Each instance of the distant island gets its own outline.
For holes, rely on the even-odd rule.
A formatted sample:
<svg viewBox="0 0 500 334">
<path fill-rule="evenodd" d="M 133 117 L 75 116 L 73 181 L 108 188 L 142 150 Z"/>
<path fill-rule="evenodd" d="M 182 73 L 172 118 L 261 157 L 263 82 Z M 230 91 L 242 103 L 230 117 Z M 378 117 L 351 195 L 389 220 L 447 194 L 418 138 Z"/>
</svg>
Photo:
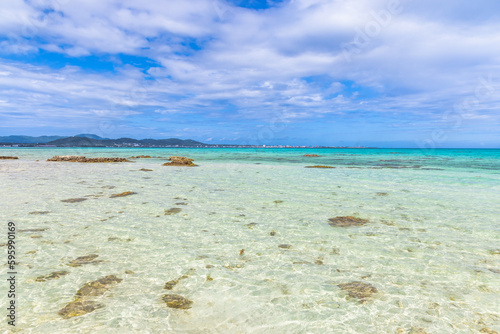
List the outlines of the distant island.
<svg viewBox="0 0 500 334">
<path fill-rule="evenodd" d="M 74 136 L 67 137 L 59 136 L 41 136 L 37 137 L 25 136 L 16 136 L 18 135 L 0 137 L 0 146 L 7 146 L 30 147 L 116 147 L 209 147 L 214 145 L 205 144 L 191 139 L 184 140 L 176 138 L 162 139 L 145 139 L 139 140 L 131 138 L 124 138 L 114 139 L 104 138 L 91 134 L 81 134 Z"/>
<path fill-rule="evenodd" d="M 189 139 L 184 140 L 176 138 L 162 139 L 143 139 L 123 138 L 115 139 L 103 138 L 93 134 L 81 134 L 67 137 L 61 136 L 40 136 L 36 137 L 19 135 L 4 136 L 0 136 L 0 147 L 108 147 L 117 148 L 121 147 L 126 148 L 170 148 L 174 147 L 209 148 L 301 148 L 348 148 L 367 149 L 376 147 L 364 147 L 360 146 L 356 147 L 340 146 L 308 146 L 286 145 L 248 145 L 226 144 L 208 144 Z"/>
</svg>

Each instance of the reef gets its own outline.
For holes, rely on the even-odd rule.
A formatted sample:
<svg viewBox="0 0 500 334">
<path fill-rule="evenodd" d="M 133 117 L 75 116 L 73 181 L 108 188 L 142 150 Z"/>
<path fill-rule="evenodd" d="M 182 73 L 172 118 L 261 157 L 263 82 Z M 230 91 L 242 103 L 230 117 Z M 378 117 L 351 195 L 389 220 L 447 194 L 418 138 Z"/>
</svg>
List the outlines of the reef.
<svg viewBox="0 0 500 334">
<path fill-rule="evenodd" d="M 168 290 L 172 290 L 175 286 L 176 285 L 183 279 L 189 278 L 188 277 L 187 275 L 183 275 L 177 279 L 166 282 L 164 286 L 164 289 Z"/>
<path fill-rule="evenodd" d="M 85 201 L 88 199 L 86 198 L 73 198 L 69 199 L 61 200 L 61 202 L 70 203 L 75 203 Z"/>
<path fill-rule="evenodd" d="M 370 284 L 357 281 L 353 281 L 353 282 L 338 284 L 338 287 L 342 290 L 347 292 L 349 297 L 358 299 L 360 302 L 364 302 L 368 299 L 372 297 L 372 295 L 378 292 L 377 288 Z"/>
<path fill-rule="evenodd" d="M 167 307 L 178 309 L 190 309 L 193 302 L 182 296 L 174 294 L 166 294 L 162 296 L 162 300 L 166 303 Z"/>
<path fill-rule="evenodd" d="M 151 158 L 151 156 L 147 155 L 140 155 L 138 156 L 134 156 L 130 157 L 130 159 L 134 159 L 145 158 Z"/>
<path fill-rule="evenodd" d="M 12 156 L 0 156 L 0 160 L 12 160 L 19 159 L 18 157 Z"/>
<path fill-rule="evenodd" d="M 337 216 L 339 217 L 331 218 L 329 220 L 329 225 L 335 227 L 344 227 L 357 226 L 361 226 L 365 225 L 369 223 L 369 220 L 360 218 L 358 218 L 351 216 Z"/>
<path fill-rule="evenodd" d="M 29 212 L 30 215 L 45 215 L 51 212 L 49 211 L 32 211 L 34 212 Z"/>
<path fill-rule="evenodd" d="M 312 166 L 307 166 L 304 168 L 319 168 L 332 169 L 337 167 L 322 165 L 316 165 Z"/>
<path fill-rule="evenodd" d="M 163 166 L 182 166 L 189 167 L 198 166 L 192 162 L 195 160 L 184 157 L 174 156 L 170 156 L 172 157 L 169 157 L 170 162 L 163 164 Z"/>
<path fill-rule="evenodd" d="M 107 291 L 108 291 L 110 286 L 121 282 L 122 280 L 114 275 L 110 275 L 92 282 L 85 283 L 83 287 L 79 289 L 75 295 L 74 300 L 68 304 L 57 313 L 66 319 L 86 314 L 105 306 L 98 303 L 93 300 L 94 297 L 101 296 Z"/>
<path fill-rule="evenodd" d="M 123 197 L 131 195 L 138 194 L 135 192 L 128 191 L 124 192 L 116 194 L 112 194 L 110 197 L 110 198 Z"/>
<path fill-rule="evenodd" d="M 164 215 L 170 215 L 178 213 L 182 211 L 182 209 L 178 208 L 171 208 L 169 209 L 164 211 Z"/>
<path fill-rule="evenodd" d="M 77 267 L 88 264 L 96 264 L 102 262 L 101 260 L 94 260 L 99 256 L 96 254 L 92 254 L 80 257 L 79 257 L 74 260 L 70 261 L 67 265 L 73 267 Z"/>
<path fill-rule="evenodd" d="M 131 161 L 125 158 L 111 157 L 88 158 L 84 156 L 54 156 L 46 161 L 68 162 L 92 163 L 102 163 L 123 162 L 129 162 Z"/>
<path fill-rule="evenodd" d="M 35 279 L 36 282 L 44 282 L 48 280 L 58 279 L 59 278 L 68 274 L 70 273 L 67 271 L 57 271 L 55 272 L 51 272 L 53 273 L 44 276 L 40 276 Z"/>
<path fill-rule="evenodd" d="M 319 155 L 315 154 L 306 154 L 302 156 L 306 157 L 321 157 Z"/>
</svg>

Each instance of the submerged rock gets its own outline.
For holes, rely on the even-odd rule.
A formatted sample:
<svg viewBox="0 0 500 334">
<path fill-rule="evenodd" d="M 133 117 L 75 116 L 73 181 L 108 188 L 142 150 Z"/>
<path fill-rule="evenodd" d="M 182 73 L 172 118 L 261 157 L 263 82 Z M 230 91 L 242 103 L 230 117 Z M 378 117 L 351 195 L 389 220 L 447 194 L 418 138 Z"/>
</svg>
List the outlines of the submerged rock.
<svg viewBox="0 0 500 334">
<path fill-rule="evenodd" d="M 79 257 L 74 260 L 70 261 L 67 265 L 73 267 L 78 267 L 87 264 L 94 264 L 102 262 L 103 261 L 98 260 L 94 260 L 99 256 L 96 254 L 90 254 L 90 255 Z"/>
<path fill-rule="evenodd" d="M 92 312 L 97 309 L 104 307 L 105 306 L 94 301 L 94 297 L 100 296 L 109 290 L 109 286 L 119 283 L 123 280 L 114 275 L 110 275 L 95 281 L 85 283 L 83 287 L 79 289 L 75 295 L 74 300 L 66 305 L 66 306 L 57 313 L 66 319 L 86 314 Z"/>
<path fill-rule="evenodd" d="M 123 197 L 131 195 L 138 194 L 135 192 L 128 191 L 124 192 L 116 194 L 112 194 L 110 197 L 110 198 Z"/>
<path fill-rule="evenodd" d="M 500 255 L 500 249 L 496 249 L 494 250 L 490 250 L 489 253 L 493 255 Z"/>
<path fill-rule="evenodd" d="M 135 156 L 129 157 L 132 159 L 147 158 L 151 158 L 151 156 L 147 155 L 138 155 L 140 156 Z"/>
<path fill-rule="evenodd" d="M 184 157 L 174 156 L 172 156 L 168 158 L 171 161 L 166 163 L 162 165 L 165 166 L 185 166 L 187 167 L 198 166 L 192 162 L 195 160 Z"/>
<path fill-rule="evenodd" d="M 58 312 L 64 319 L 68 319 L 74 317 L 84 315 L 88 313 L 92 312 L 97 309 L 105 307 L 105 306 L 94 301 L 88 300 L 77 300 L 67 304 L 67 305 Z"/>
<path fill-rule="evenodd" d="M 141 168 L 139 171 L 144 171 L 149 172 L 154 170 L 151 169 Z"/>
<path fill-rule="evenodd" d="M 483 327 L 480 331 L 480 333 L 493 334 L 498 334 L 498 332 L 489 328 L 485 327 Z"/>
<path fill-rule="evenodd" d="M 19 159 L 18 157 L 12 156 L 0 156 L 0 160 L 12 160 Z"/>
<path fill-rule="evenodd" d="M 51 212 L 49 211 L 32 211 L 34 212 L 29 212 L 30 215 L 45 215 Z"/>
<path fill-rule="evenodd" d="M 377 288 L 370 284 L 358 281 L 354 281 L 352 282 L 339 284 L 338 287 L 343 290 L 347 292 L 349 297 L 358 299 L 361 303 L 372 297 L 372 295 L 378 292 Z"/>
<path fill-rule="evenodd" d="M 388 196 L 389 194 L 385 192 L 378 192 L 377 191 L 376 196 Z"/>
<path fill-rule="evenodd" d="M 164 215 L 169 215 L 176 214 L 182 211 L 182 209 L 178 208 L 171 208 L 169 209 L 164 211 Z"/>
<path fill-rule="evenodd" d="M 175 286 L 176 285 L 183 279 L 185 279 L 189 277 L 186 275 L 184 275 L 178 278 L 179 279 L 169 281 L 165 283 L 164 288 L 164 289 L 168 290 L 172 290 Z"/>
<path fill-rule="evenodd" d="M 68 203 L 75 203 L 85 201 L 88 199 L 86 198 L 73 198 L 69 199 L 61 200 L 61 202 Z"/>
<path fill-rule="evenodd" d="M 312 166 L 307 166 L 304 168 L 321 168 L 332 169 L 337 167 L 322 165 L 316 165 Z"/>
<path fill-rule="evenodd" d="M 17 231 L 19 232 L 42 232 L 48 230 L 48 228 L 36 228 L 34 229 L 23 229 Z"/>
<path fill-rule="evenodd" d="M 315 154 L 306 154 L 302 156 L 306 157 L 321 157 L 319 155 Z"/>
<path fill-rule="evenodd" d="M 65 275 L 69 274 L 69 272 L 67 271 L 57 271 L 50 274 L 44 276 L 40 276 L 35 279 L 36 282 L 44 282 L 48 280 L 58 279 L 59 278 Z"/>
<path fill-rule="evenodd" d="M 337 216 L 339 217 L 330 218 L 329 221 L 329 225 L 335 227 L 344 227 L 357 226 L 361 226 L 365 225 L 369 223 L 369 220 L 360 218 L 358 218 L 351 216 Z"/>
<path fill-rule="evenodd" d="M 166 294 L 162 296 L 162 300 L 166 303 L 167 307 L 178 309 L 190 309 L 193 302 L 179 295 L 173 294 Z"/>
<path fill-rule="evenodd" d="M 75 296 L 80 299 L 85 297 L 94 296 L 102 296 L 105 292 L 109 290 L 108 286 L 116 284 L 121 282 L 122 280 L 114 275 L 110 275 L 95 281 L 85 283 L 83 287 L 78 290 Z"/>
<path fill-rule="evenodd" d="M 46 160 L 48 161 L 65 162 L 70 162 L 91 163 L 99 163 L 120 162 L 129 162 L 131 161 L 125 158 L 111 157 L 88 158 L 84 156 L 55 156 Z"/>
<path fill-rule="evenodd" d="M 286 244 L 282 244 L 278 245 L 279 248 L 284 249 L 291 249 L 292 247 L 292 245 Z"/>
</svg>

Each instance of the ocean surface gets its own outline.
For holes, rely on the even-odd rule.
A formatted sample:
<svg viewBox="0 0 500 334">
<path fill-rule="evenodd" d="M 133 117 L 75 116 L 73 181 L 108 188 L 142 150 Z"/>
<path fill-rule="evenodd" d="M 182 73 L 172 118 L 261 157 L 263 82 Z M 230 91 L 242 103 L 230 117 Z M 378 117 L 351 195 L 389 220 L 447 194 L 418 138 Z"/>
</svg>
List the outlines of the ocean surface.
<svg viewBox="0 0 500 334">
<path fill-rule="evenodd" d="M 3 313 L 7 314 L 7 222 L 16 223 L 17 291 L 16 327 L 8 326 L 5 315 L 0 325 L 0 333 L 413 333 L 500 333 L 500 150 L 336 149 L 224 149 L 0 148 L 0 156 L 18 156 L 20 160 L 0 160 L 0 189 L 2 225 L 3 275 L 0 286 Z M 77 298 L 85 284 L 114 274 L 117 280 L 85 299 L 100 307 L 84 315 L 66 318 L 57 313 Z M 90 163 L 47 162 L 53 155 L 83 155 L 87 157 L 127 157 L 150 154 L 153 158 L 121 163 Z M 161 166 L 172 154 L 194 158 L 198 168 Z M 329 218 L 351 216 L 367 220 L 363 226 L 330 226 Z M 162 296 L 172 293 L 193 302 L 183 309 L 169 308 Z M 304 168 L 315 164 L 337 167 L 332 169 Z M 136 193 L 125 197 L 110 197 L 128 191 Z M 316 153 L 320 157 L 303 157 Z"/>
</svg>

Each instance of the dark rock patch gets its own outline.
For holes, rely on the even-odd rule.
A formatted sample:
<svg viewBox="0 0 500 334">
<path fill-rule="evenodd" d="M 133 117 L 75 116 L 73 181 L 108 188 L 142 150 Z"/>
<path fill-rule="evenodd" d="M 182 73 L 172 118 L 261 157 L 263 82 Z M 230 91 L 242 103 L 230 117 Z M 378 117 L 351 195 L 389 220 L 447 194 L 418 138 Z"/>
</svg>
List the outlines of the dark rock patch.
<svg viewBox="0 0 500 334">
<path fill-rule="evenodd" d="M 123 197 L 133 195 L 138 193 L 135 192 L 128 191 L 124 192 L 116 194 L 112 194 L 110 197 L 110 198 Z"/>
<path fill-rule="evenodd" d="M 32 211 L 34 212 L 29 212 L 30 215 L 45 215 L 50 213 L 50 211 Z"/>
<path fill-rule="evenodd" d="M 90 254 L 90 255 L 79 257 L 74 260 L 70 261 L 67 265 L 73 267 L 77 267 L 88 264 L 95 264 L 103 262 L 100 260 L 94 260 L 99 256 L 96 254 Z"/>
<path fill-rule="evenodd" d="M 182 211 L 182 209 L 178 208 L 171 208 L 169 209 L 164 211 L 164 215 L 169 215 L 176 214 Z"/>
<path fill-rule="evenodd" d="M 162 300 L 166 303 L 166 306 L 170 308 L 181 309 L 190 309 L 193 302 L 179 295 L 173 294 L 166 294 L 162 296 Z"/>
<path fill-rule="evenodd" d="M 376 196 L 388 196 L 389 194 L 385 192 L 378 192 L 377 191 Z"/>
<path fill-rule="evenodd" d="M 66 319 L 87 314 L 105 306 L 94 301 L 88 300 L 76 300 L 68 304 L 57 313 L 65 319 Z"/>
<path fill-rule="evenodd" d="M 141 168 L 139 171 L 144 171 L 149 172 L 154 170 L 151 169 Z"/>
<path fill-rule="evenodd" d="M 58 279 L 59 278 L 68 274 L 70 273 L 67 271 L 57 271 L 50 274 L 44 276 L 40 276 L 35 279 L 36 282 L 44 282 L 48 280 Z"/>
<path fill-rule="evenodd" d="M 57 313 L 66 319 L 86 314 L 92 312 L 97 309 L 104 307 L 104 305 L 98 303 L 93 300 L 95 297 L 103 295 L 107 290 L 108 292 L 110 286 L 121 282 L 122 280 L 114 275 L 110 275 L 95 281 L 85 283 L 83 287 L 79 289 L 75 295 L 74 300 L 66 305 L 66 306 Z"/>
<path fill-rule="evenodd" d="M 18 157 L 12 156 L 0 156 L 0 160 L 12 160 L 19 159 Z"/>
<path fill-rule="evenodd" d="M 192 162 L 195 160 L 184 157 L 174 156 L 170 156 L 172 157 L 169 157 L 170 162 L 163 164 L 163 166 L 182 166 L 189 167 L 198 166 Z"/>
<path fill-rule="evenodd" d="M 321 157 L 319 155 L 315 154 L 306 154 L 302 156 L 306 157 Z"/>
<path fill-rule="evenodd" d="M 70 162 L 91 163 L 101 163 L 122 162 L 130 162 L 130 160 L 124 158 L 112 157 L 87 158 L 84 156 L 55 156 L 46 160 L 48 161 L 65 162 Z"/>
<path fill-rule="evenodd" d="M 68 203 L 75 203 L 82 202 L 87 200 L 87 198 L 73 198 L 69 199 L 61 200 L 61 202 Z"/>
<path fill-rule="evenodd" d="M 368 299 L 372 297 L 372 295 L 378 292 L 377 288 L 370 284 L 358 281 L 354 281 L 352 282 L 339 284 L 338 287 L 342 290 L 347 292 L 349 297 L 358 299 L 360 302 L 364 302 Z"/>
<path fill-rule="evenodd" d="M 358 218 L 351 216 L 337 216 L 339 217 L 331 218 L 329 220 L 329 225 L 335 227 L 344 227 L 357 226 L 361 226 L 365 225 L 369 223 L 369 220 L 360 218 Z"/>
<path fill-rule="evenodd" d="M 278 245 L 279 248 L 284 249 L 291 249 L 292 247 L 292 245 L 286 244 L 282 244 Z"/>
<path fill-rule="evenodd" d="M 337 167 L 322 165 L 316 165 L 312 166 L 307 166 L 304 168 L 317 168 L 332 169 Z"/>
<path fill-rule="evenodd" d="M 19 232 L 23 232 L 27 233 L 36 232 L 42 232 L 48 230 L 48 228 L 38 228 L 34 229 L 22 229 L 17 231 Z"/>
</svg>

